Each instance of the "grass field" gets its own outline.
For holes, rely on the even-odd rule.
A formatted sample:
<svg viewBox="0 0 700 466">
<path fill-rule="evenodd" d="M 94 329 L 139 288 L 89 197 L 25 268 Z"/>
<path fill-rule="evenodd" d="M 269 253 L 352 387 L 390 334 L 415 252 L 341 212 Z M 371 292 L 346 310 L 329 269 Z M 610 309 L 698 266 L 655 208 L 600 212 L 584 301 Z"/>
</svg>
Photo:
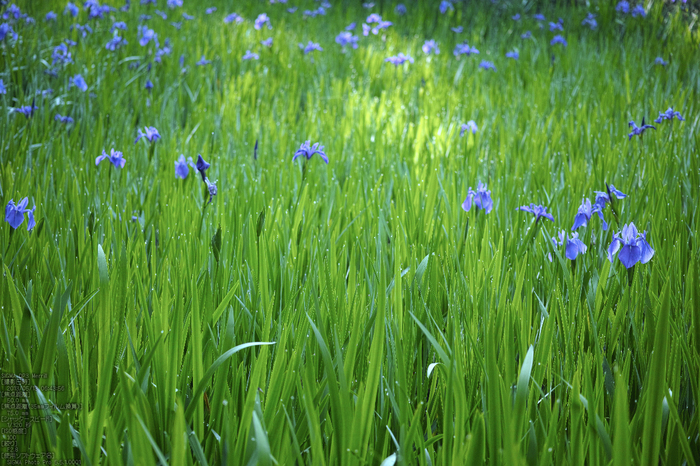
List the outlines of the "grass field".
<svg viewBox="0 0 700 466">
<path fill-rule="evenodd" d="M 695 465 L 700 459 L 700 274 L 698 195 L 700 191 L 700 37 L 697 5 L 651 1 L 642 4 L 647 17 L 609 2 L 574 5 L 469 1 L 440 12 L 440 2 L 405 1 L 405 16 L 391 3 L 377 0 L 371 9 L 355 3 L 224 1 L 144 4 L 133 0 L 128 12 L 81 4 L 74 18 L 63 1 L 18 1 L 19 13 L 5 4 L 0 54 L 0 198 L 7 211 L 0 228 L 0 336 L 4 429 L 26 425 L 26 433 L 2 430 L 1 463 L 22 459 L 22 453 L 52 453 L 55 460 L 81 460 L 83 464 L 308 464 L 321 465 L 596 464 Z M 613 205 L 602 204 L 607 231 L 596 214 L 576 232 L 588 249 L 573 260 L 551 239 L 564 229 L 569 235 L 583 197 L 596 202 L 596 191 L 606 192 Z M 627 270 L 633 238 L 609 262 L 608 249 L 619 231 L 632 222 L 655 252 Z M 179 154 L 210 163 L 206 173 L 186 164 L 187 178 L 175 177 Z M 328 164 L 319 156 L 292 158 L 305 140 L 323 145 Z M 461 205 L 480 181 L 487 185 L 494 206 L 487 214 L 485 193 L 478 192 L 468 213 Z M 377 31 L 363 35 L 362 23 L 374 12 L 393 24 Z M 335 39 L 353 21 L 358 48 L 340 46 Z M 553 221 L 518 209 L 532 203 L 545 206 Z M 161 139 L 134 141 L 146 126 L 156 128 Z M 641 123 L 656 126 L 630 138 L 629 120 Z M 685 118 L 651 122 L 670 106 Z M 385 61 L 400 52 L 413 58 L 400 66 Z M 112 150 L 123 152 L 124 164 L 117 158 L 94 162 Z M 424 53 L 424 41 L 435 40 L 441 53 Z M 466 43 L 480 54 L 454 54 Z M 324 49 L 303 53 L 310 40 Z M 597 27 L 581 22 L 594 12 Z M 478 129 L 459 132 L 470 119 Z M 73 118 L 72 124 L 55 120 L 56 114 Z M 607 184 L 628 195 L 619 199 Z M 260 57 L 242 60 L 248 50 Z"/>
</svg>

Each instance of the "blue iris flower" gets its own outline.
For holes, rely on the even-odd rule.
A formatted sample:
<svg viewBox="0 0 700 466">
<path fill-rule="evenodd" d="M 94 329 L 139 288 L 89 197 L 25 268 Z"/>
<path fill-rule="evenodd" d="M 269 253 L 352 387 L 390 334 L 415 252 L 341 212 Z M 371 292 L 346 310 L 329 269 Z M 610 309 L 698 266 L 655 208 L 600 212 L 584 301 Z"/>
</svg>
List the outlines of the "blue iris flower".
<svg viewBox="0 0 700 466">
<path fill-rule="evenodd" d="M 135 144 L 142 138 L 146 138 L 145 139 L 152 143 L 156 141 L 161 138 L 161 137 L 158 131 L 155 127 L 148 127 L 148 126 L 144 128 L 146 132 L 142 132 L 139 128 L 137 136 Z"/>
<path fill-rule="evenodd" d="M 466 131 L 471 131 L 473 135 L 474 133 L 475 135 L 478 130 L 478 128 L 474 120 L 470 120 L 466 123 L 462 125 L 460 131 L 460 137 L 462 137 Z"/>
<path fill-rule="evenodd" d="M 117 168 L 123 168 L 126 162 L 121 151 L 116 151 L 112 148 L 109 155 L 103 150 L 102 154 L 95 159 L 95 166 L 99 165 L 103 160 L 108 160 Z"/>
<path fill-rule="evenodd" d="M 397 66 L 401 65 L 407 62 L 413 63 L 414 62 L 413 58 L 407 55 L 402 54 L 404 53 L 399 53 L 398 55 L 386 58 L 385 61 Z"/>
<path fill-rule="evenodd" d="M 578 233 L 574 232 L 571 237 L 567 239 L 566 243 L 565 256 L 570 260 L 575 260 L 579 254 L 583 254 L 587 251 L 587 247 L 578 237 Z"/>
<path fill-rule="evenodd" d="M 479 181 L 476 192 L 470 186 L 466 198 L 462 205 L 463 210 L 467 212 L 470 210 L 473 204 L 479 209 L 484 210 L 486 214 L 490 213 L 493 207 L 493 202 L 491 196 L 491 191 L 486 189 L 488 187 Z"/>
<path fill-rule="evenodd" d="M 603 216 L 602 209 L 606 206 L 604 201 L 602 205 L 596 204 L 592 206 L 590 199 L 586 198 L 582 200 L 582 202 L 574 219 L 574 223 L 572 227 L 572 231 L 576 230 L 581 227 L 586 227 L 591 218 L 594 213 L 597 213 L 603 224 L 603 230 L 608 230 L 608 225 Z"/>
<path fill-rule="evenodd" d="M 189 167 L 187 161 L 182 153 L 175 162 L 175 175 L 177 178 L 186 179 L 189 173 Z"/>
<path fill-rule="evenodd" d="M 318 154 L 323 159 L 326 164 L 328 164 L 329 160 L 324 150 L 324 146 L 320 146 L 319 142 L 315 143 L 312 147 L 309 140 L 308 140 L 302 144 L 300 148 L 296 151 L 292 160 L 296 160 L 300 156 L 304 156 L 307 160 L 311 158 L 314 154 Z"/>
<path fill-rule="evenodd" d="M 638 127 L 634 121 L 629 121 L 629 126 L 632 127 L 632 132 L 628 136 L 630 141 L 633 136 L 639 136 L 641 139 L 645 130 L 652 129 L 656 130 L 655 126 L 650 125 L 646 125 L 643 117 L 641 127 Z"/>
<path fill-rule="evenodd" d="M 612 264 L 615 253 L 619 252 L 618 258 L 628 270 L 638 262 L 644 264 L 650 261 L 655 252 L 646 240 L 646 231 L 640 234 L 634 224 L 630 223 L 629 225 L 624 225 L 621 231 L 615 234 L 611 243 L 608 249 L 608 258 Z"/>
<path fill-rule="evenodd" d="M 257 60 L 259 59 L 259 55 L 250 51 L 251 50 L 247 50 L 245 54 L 243 55 L 242 60 Z"/>
<path fill-rule="evenodd" d="M 25 197 L 17 204 L 11 199 L 5 209 L 5 221 L 8 222 L 13 229 L 17 229 L 24 221 L 24 213 L 28 214 L 28 222 L 27 231 L 31 231 L 36 224 L 34 217 L 36 206 L 31 209 L 27 209 L 28 202 L 28 198 Z"/>
<path fill-rule="evenodd" d="M 272 29 L 270 18 L 264 13 L 261 13 L 256 19 L 254 23 L 254 28 L 257 30 L 261 30 L 264 25 L 267 25 L 268 29 Z"/>
<path fill-rule="evenodd" d="M 522 206 L 517 209 L 519 210 L 531 213 L 535 215 L 536 223 L 538 222 L 540 218 L 545 218 L 551 221 L 555 221 L 551 213 L 548 213 L 546 207 L 539 205 L 531 204 L 528 206 Z"/>
<path fill-rule="evenodd" d="M 426 40 L 422 47 L 423 52 L 426 54 L 434 53 L 435 54 L 439 54 L 440 52 L 438 44 L 433 40 Z"/>
<path fill-rule="evenodd" d="M 679 112 L 673 110 L 673 107 L 671 107 L 664 112 L 659 112 L 659 117 L 653 122 L 660 123 L 665 120 L 672 121 L 674 117 L 681 121 L 686 121 Z"/>
</svg>

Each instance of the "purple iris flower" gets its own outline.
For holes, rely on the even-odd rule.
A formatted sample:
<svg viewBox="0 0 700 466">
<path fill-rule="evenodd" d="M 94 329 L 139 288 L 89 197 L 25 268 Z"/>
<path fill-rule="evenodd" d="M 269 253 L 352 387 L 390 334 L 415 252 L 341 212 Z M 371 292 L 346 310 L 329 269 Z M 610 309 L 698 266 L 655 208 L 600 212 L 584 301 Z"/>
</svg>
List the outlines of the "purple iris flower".
<svg viewBox="0 0 700 466">
<path fill-rule="evenodd" d="M 196 163 L 195 168 L 197 169 L 201 176 L 203 181 L 206 182 L 207 180 L 206 174 L 206 170 L 210 167 L 210 164 L 204 160 L 200 153 L 199 155 L 198 153 L 198 159 Z"/>
<path fill-rule="evenodd" d="M 161 137 L 158 131 L 155 127 L 151 127 L 145 126 L 145 132 L 142 132 L 139 128 L 138 130 L 137 137 L 135 141 L 135 145 L 142 137 L 152 143 L 156 141 L 161 138 Z"/>
<path fill-rule="evenodd" d="M 295 13 L 297 11 L 297 7 L 292 7 L 287 9 L 287 12 L 291 14 Z"/>
<path fill-rule="evenodd" d="M 344 48 L 347 46 L 351 46 L 354 50 L 358 48 L 358 42 L 359 38 L 350 32 L 344 31 L 339 34 L 336 38 L 335 41 Z"/>
<path fill-rule="evenodd" d="M 362 6 L 367 9 L 370 9 L 374 7 L 374 3 L 370 2 L 365 2 L 367 3 L 363 3 Z"/>
<path fill-rule="evenodd" d="M 519 21 L 521 19 L 521 15 L 519 14 L 514 14 L 516 15 L 512 16 L 512 20 L 517 21 Z"/>
<path fill-rule="evenodd" d="M 57 17 L 56 13 L 52 12 L 54 11 L 50 11 L 46 14 L 45 19 L 46 22 L 52 21 L 56 21 Z"/>
<path fill-rule="evenodd" d="M 366 22 L 367 24 L 378 23 L 382 21 L 382 17 L 379 15 L 375 13 L 371 14 L 367 17 Z"/>
<path fill-rule="evenodd" d="M 630 6 L 628 1 L 624 0 L 621 0 L 616 6 L 615 10 L 624 14 L 628 14 L 630 9 Z"/>
<path fill-rule="evenodd" d="M 473 135 L 474 133 L 475 135 L 478 130 L 478 128 L 476 124 L 473 120 L 469 120 L 466 124 L 462 124 L 460 132 L 460 137 L 462 137 L 466 131 L 471 131 Z"/>
<path fill-rule="evenodd" d="M 646 13 L 644 9 L 643 5 L 639 4 L 633 8 L 631 12 L 631 16 L 634 17 L 641 16 L 642 18 L 646 18 Z"/>
<path fill-rule="evenodd" d="M 356 23 L 354 22 L 353 22 L 344 29 L 347 31 L 353 31 L 356 27 Z"/>
<path fill-rule="evenodd" d="M 7 91 L 3 81 L 4 80 L 0 79 L 0 94 L 6 94 Z"/>
<path fill-rule="evenodd" d="M 170 42 L 169 38 L 166 38 L 165 43 L 163 48 L 161 48 L 157 49 L 154 57 L 154 61 L 158 63 L 162 62 L 162 57 L 166 55 L 170 55 L 172 52 L 172 50 L 170 46 Z"/>
<path fill-rule="evenodd" d="M 247 50 L 245 54 L 243 55 L 242 60 L 259 60 L 259 55 L 250 51 L 251 50 Z"/>
<path fill-rule="evenodd" d="M 372 34 L 377 35 L 380 30 L 385 29 L 386 29 L 394 24 L 393 23 L 389 21 L 381 21 L 373 28 L 372 29 Z"/>
<path fill-rule="evenodd" d="M 99 165 L 103 160 L 107 160 L 113 164 L 117 168 L 123 168 L 126 162 L 121 151 L 116 151 L 112 148 L 109 155 L 103 150 L 102 155 L 98 156 L 95 160 L 95 166 Z"/>
<path fill-rule="evenodd" d="M 271 37 L 265 40 L 261 41 L 261 45 L 268 47 L 271 47 L 273 43 L 273 38 Z"/>
<path fill-rule="evenodd" d="M 559 23 L 549 22 L 549 27 L 550 31 L 556 31 L 554 30 L 563 31 L 563 27 L 562 24 Z"/>
<path fill-rule="evenodd" d="M 467 212 L 471 209 L 472 203 L 479 209 L 484 210 L 486 214 L 490 213 L 493 207 L 493 202 L 491 198 L 491 191 L 486 189 L 487 187 L 480 181 L 475 192 L 470 186 L 466 198 L 462 205 L 463 210 Z"/>
<path fill-rule="evenodd" d="M 215 7 L 210 7 L 205 10 L 205 14 L 209 15 L 217 11 L 217 8 Z"/>
<path fill-rule="evenodd" d="M 527 31 L 521 35 L 521 39 L 528 39 L 532 37 L 531 31 L 527 30 L 529 31 Z"/>
<path fill-rule="evenodd" d="M 621 231 L 615 234 L 611 243 L 608 249 L 608 258 L 612 264 L 615 253 L 619 252 L 619 259 L 628 270 L 638 262 L 644 264 L 650 261 L 655 252 L 646 240 L 646 231 L 640 234 L 634 224 L 630 223 L 629 225 L 624 225 Z"/>
<path fill-rule="evenodd" d="M 70 2 L 68 2 L 64 10 L 64 15 L 69 14 L 73 17 L 77 17 L 79 13 L 79 7 Z"/>
<path fill-rule="evenodd" d="M 126 0 L 125 5 L 120 8 L 119 11 L 124 12 L 128 12 L 130 8 L 130 0 Z"/>
<path fill-rule="evenodd" d="M 272 29 L 270 18 L 264 13 L 261 13 L 256 19 L 254 23 L 254 28 L 257 30 L 261 30 L 263 26 L 263 25 L 267 25 L 268 29 Z"/>
<path fill-rule="evenodd" d="M 399 53 L 398 55 L 386 58 L 385 61 L 397 66 L 401 65 L 407 62 L 414 63 L 414 62 L 413 58 L 407 55 L 402 54 L 404 53 Z"/>
<path fill-rule="evenodd" d="M 674 111 L 672 106 L 664 112 L 659 112 L 659 117 L 653 122 L 660 123 L 665 120 L 672 121 L 675 116 L 679 121 L 685 121 L 685 120 L 678 111 Z"/>
<path fill-rule="evenodd" d="M 313 51 L 323 51 L 323 50 L 319 44 L 311 41 L 310 40 L 306 46 L 305 47 L 303 43 L 299 43 L 299 46 L 303 51 L 305 55 Z"/>
<path fill-rule="evenodd" d="M 182 22 L 172 22 L 170 23 L 175 29 L 180 30 L 182 25 Z"/>
<path fill-rule="evenodd" d="M 603 230 L 607 230 L 609 225 L 605 222 L 602 210 L 605 206 L 605 201 L 602 205 L 596 204 L 592 206 L 590 199 L 586 198 L 581 201 L 582 202 L 574 219 L 574 223 L 571 230 L 574 231 L 581 227 L 586 227 L 591 218 L 593 213 L 597 213 L 603 224 Z"/>
<path fill-rule="evenodd" d="M 143 14 L 141 14 L 138 19 L 140 23 L 141 22 L 145 22 L 151 19 L 152 17 L 151 15 Z"/>
<path fill-rule="evenodd" d="M 112 27 L 110 28 L 110 32 L 112 32 L 116 29 L 123 30 L 127 30 L 127 26 L 125 22 L 121 21 L 116 21 L 118 22 L 113 23 Z"/>
<path fill-rule="evenodd" d="M 579 254 L 583 254 L 587 251 L 587 247 L 578 237 L 578 232 L 573 232 L 571 237 L 566 240 L 566 245 L 565 254 L 568 259 L 574 261 Z"/>
<path fill-rule="evenodd" d="M 540 14 L 537 14 L 533 15 L 533 18 L 538 21 L 545 21 L 546 19 L 544 15 Z"/>
<path fill-rule="evenodd" d="M 630 121 L 628 125 L 632 127 L 632 131 L 628 136 L 630 141 L 633 136 L 639 136 L 642 138 L 644 131 L 650 128 L 656 130 L 655 126 L 650 125 L 646 125 L 644 118 L 643 118 L 641 127 L 638 127 L 634 121 Z"/>
<path fill-rule="evenodd" d="M 363 23 L 362 25 L 363 33 L 364 36 L 368 36 L 369 33 L 371 29 L 369 25 Z"/>
<path fill-rule="evenodd" d="M 433 40 L 426 40 L 422 47 L 423 52 L 426 54 L 434 53 L 435 54 L 439 54 L 440 52 L 438 44 Z"/>
<path fill-rule="evenodd" d="M 627 195 L 615 188 L 612 184 L 606 185 L 607 192 L 595 191 L 596 196 L 594 205 L 593 206 L 593 212 L 600 211 L 604 210 L 605 206 L 609 203 L 612 205 L 613 200 L 613 196 L 618 199 L 623 199 L 627 197 Z"/>
<path fill-rule="evenodd" d="M 194 19 L 194 16 L 188 14 L 184 12 L 182 14 L 182 18 L 189 21 Z"/>
<path fill-rule="evenodd" d="M 17 229 L 24 221 L 24 214 L 28 213 L 28 222 L 27 231 L 31 231 L 34 227 L 36 223 L 34 218 L 34 214 L 36 207 L 29 209 L 26 208 L 28 204 L 28 198 L 25 197 L 17 204 L 11 199 L 5 209 L 5 221 L 8 222 L 13 229 Z"/>
<path fill-rule="evenodd" d="M 457 26 L 459 27 L 452 27 L 451 29 L 453 32 L 458 34 L 463 32 L 463 27 L 461 26 Z"/>
<path fill-rule="evenodd" d="M 155 13 L 159 16 L 164 20 L 167 20 L 167 15 L 166 13 L 159 10 L 155 10 Z"/>
<path fill-rule="evenodd" d="M 176 178 L 186 179 L 189 173 L 189 167 L 183 154 L 181 154 L 178 159 L 175 163 L 175 174 Z"/>
<path fill-rule="evenodd" d="M 70 86 L 76 86 L 79 90 L 83 92 L 87 91 L 88 87 L 88 86 L 84 79 L 80 74 L 77 74 L 71 78 L 70 82 Z"/>
<path fill-rule="evenodd" d="M 217 194 L 218 190 L 216 185 L 215 182 L 210 182 L 208 178 L 204 180 L 207 186 L 208 191 L 210 196 L 209 202 L 212 202 L 214 196 Z"/>
<path fill-rule="evenodd" d="M 168 8 L 173 9 L 177 7 L 182 7 L 183 5 L 183 0 L 167 0 L 167 4 Z"/>
<path fill-rule="evenodd" d="M 319 141 L 312 146 L 310 145 L 310 141 L 306 140 L 301 146 L 294 154 L 293 161 L 297 159 L 300 155 L 305 157 L 308 161 L 314 154 L 318 154 L 324 161 L 327 165 L 329 163 L 329 159 L 324 151 L 324 146 L 320 146 Z"/>
<path fill-rule="evenodd" d="M 43 97 L 46 97 L 50 95 L 54 92 L 52 88 L 49 88 L 45 90 L 37 90 L 36 95 Z"/>
<path fill-rule="evenodd" d="M 397 5 L 395 8 L 395 13 L 400 16 L 402 16 L 406 14 L 407 13 L 407 9 L 404 4 L 397 4 Z"/>
<path fill-rule="evenodd" d="M 506 58 L 511 58 L 517 60 L 519 59 L 519 54 L 517 50 L 515 50 L 506 53 Z"/>
<path fill-rule="evenodd" d="M 563 230 L 561 230 L 558 235 L 558 241 L 556 237 L 552 237 L 552 240 L 555 246 L 555 247 L 559 247 L 563 246 L 566 240 L 566 232 Z"/>
<path fill-rule="evenodd" d="M 238 24 L 242 23 L 245 19 L 236 13 L 231 13 L 224 18 L 224 23 L 227 24 L 234 22 Z"/>
<path fill-rule="evenodd" d="M 456 58 L 460 55 L 464 54 L 468 56 L 472 55 L 473 54 L 480 54 L 479 50 L 474 47 L 470 47 L 466 42 L 461 44 L 457 44 L 455 48 L 453 53 Z"/>
<path fill-rule="evenodd" d="M 454 10 L 454 7 L 451 1 L 445 0 L 444 0 L 440 2 L 439 10 L 441 14 L 445 14 L 448 10 Z"/>
<path fill-rule="evenodd" d="M 154 30 L 150 29 L 145 26 L 139 26 L 138 30 L 139 38 L 139 43 L 141 46 L 145 46 L 152 40 L 157 40 L 157 36 Z"/>
<path fill-rule="evenodd" d="M 562 44 L 562 45 L 566 47 L 568 45 L 567 42 L 564 37 L 560 35 L 555 35 L 557 36 L 554 36 L 550 43 L 550 45 Z"/>
<path fill-rule="evenodd" d="M 548 213 L 546 207 L 539 205 L 531 204 L 528 206 L 522 206 L 517 209 L 519 210 L 527 212 L 534 214 L 536 219 L 536 224 L 540 218 L 545 218 L 551 220 L 549 221 L 554 221 L 552 214 Z"/>
<path fill-rule="evenodd" d="M 73 30 L 74 28 L 77 30 L 81 33 L 81 37 L 84 38 L 89 34 L 93 32 L 92 28 L 87 24 L 83 25 L 79 24 L 74 24 L 76 25 L 73 25 L 68 29 Z"/>
<path fill-rule="evenodd" d="M 482 61 L 479 65 L 479 67 L 484 69 L 487 70 L 491 70 L 496 71 L 496 67 L 495 66 L 492 62 L 488 61 Z"/>
<path fill-rule="evenodd" d="M 111 51 L 115 51 L 128 43 L 125 39 L 117 35 L 115 35 L 105 46 L 106 49 Z"/>
<path fill-rule="evenodd" d="M 55 47 L 52 54 L 52 64 L 56 64 L 56 62 L 65 65 L 73 62 L 71 54 L 68 50 L 67 44 L 62 43 Z"/>
<path fill-rule="evenodd" d="M 201 59 L 197 62 L 196 63 L 197 66 L 203 66 L 207 65 L 211 63 L 211 60 L 206 60 L 204 55 L 202 55 Z"/>
<path fill-rule="evenodd" d="M 33 116 L 34 111 L 38 109 L 39 108 L 34 105 L 34 100 L 33 100 L 31 105 L 27 106 L 23 106 L 11 109 L 14 112 L 23 114 L 26 118 L 29 118 Z"/>
<path fill-rule="evenodd" d="M 147 79 L 145 84 L 144 88 L 149 91 L 153 89 L 154 85 L 153 84 L 150 80 L 151 79 Z"/>
<path fill-rule="evenodd" d="M 654 62 L 656 65 L 667 66 L 668 64 L 667 60 L 666 62 L 662 57 L 657 57 Z"/>
<path fill-rule="evenodd" d="M 55 117 L 55 121 L 65 124 L 73 123 L 75 121 L 69 116 L 61 116 L 60 114 L 56 114 Z"/>
<path fill-rule="evenodd" d="M 592 30 L 597 28 L 597 23 L 596 18 L 595 20 L 596 15 L 592 13 L 588 13 L 587 17 L 583 20 L 581 24 L 584 25 L 588 25 Z"/>
</svg>

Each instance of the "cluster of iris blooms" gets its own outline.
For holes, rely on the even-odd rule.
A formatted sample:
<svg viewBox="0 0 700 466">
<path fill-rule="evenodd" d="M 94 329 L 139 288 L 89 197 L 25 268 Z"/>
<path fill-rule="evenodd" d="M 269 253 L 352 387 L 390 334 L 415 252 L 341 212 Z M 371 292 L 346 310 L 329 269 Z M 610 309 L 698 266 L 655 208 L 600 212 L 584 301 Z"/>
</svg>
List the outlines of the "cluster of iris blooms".
<svg viewBox="0 0 700 466">
<path fill-rule="evenodd" d="M 555 247 L 561 247 L 565 245 L 565 256 L 573 262 L 579 254 L 583 254 L 587 251 L 587 247 L 579 237 L 577 230 L 582 227 L 586 227 L 594 214 L 600 218 L 603 230 L 607 231 L 608 225 L 604 218 L 603 212 L 607 204 L 610 204 L 614 215 L 616 216 L 613 203 L 615 198 L 619 200 L 628 197 L 613 185 L 606 185 L 606 192 L 595 191 L 596 197 L 593 205 L 588 197 L 583 199 L 576 215 L 571 229 L 573 233 L 567 238 L 566 232 L 562 229 L 557 238 L 553 237 L 552 240 Z M 619 252 L 618 256 L 620 261 L 629 270 L 638 263 L 644 264 L 650 261 L 655 252 L 646 240 L 646 231 L 640 234 L 633 222 L 624 225 L 621 230 L 613 234 L 613 238 L 607 252 L 608 259 L 612 264 L 615 255 Z M 479 182 L 476 191 L 469 187 L 467 196 L 461 208 L 468 213 L 472 207 L 484 211 L 487 215 L 493 208 L 493 202 L 490 191 L 485 184 Z M 518 207 L 517 210 L 534 214 L 536 226 L 541 219 L 554 220 L 553 215 L 542 205 L 532 204 Z"/>
<path fill-rule="evenodd" d="M 552 240 L 555 245 L 561 247 L 566 241 L 566 257 L 573 260 L 588 248 L 578 237 L 577 229 L 586 226 L 594 213 L 599 216 L 604 230 L 608 228 L 602 212 L 608 203 L 612 204 L 614 198 L 621 199 L 627 196 L 610 184 L 605 192 L 596 192 L 595 204 L 584 198 L 575 218 L 571 236 L 567 238 L 563 230 Z M 614 235 L 608 251 L 608 258 L 612 261 L 615 254 L 619 252 L 620 261 L 629 269 L 638 262 L 647 263 L 655 253 L 646 240 L 646 232 L 639 233 L 632 222 Z M 209 192 L 209 204 L 217 192 L 216 183 L 209 180 L 205 172 L 210 166 L 200 154 L 196 163 L 181 154 L 175 164 L 175 176 L 186 180 L 190 166 L 199 172 Z M 23 223 L 25 213 L 28 218 L 28 231 L 35 227 L 34 214 L 36 207 L 27 210 L 28 199 L 24 198 L 16 205 L 12 199 L 6 207 L 6 221 L 15 229 Z M 462 206 L 466 212 L 473 206 L 488 213 L 494 208 L 491 193 L 480 181 L 475 192 L 471 187 Z M 364 36 L 391 27 L 392 23 L 375 14 L 371 14 L 362 26 Z M 301 156 L 308 160 L 316 153 L 328 164 L 328 158 L 319 142 L 312 145 L 307 141 L 294 154 L 293 161 Z M 76 45 L 73 41 L 68 40 L 55 48 L 52 57 L 52 65 L 73 63 L 68 47 Z M 115 168 L 124 168 L 126 161 L 122 153 L 112 148 L 108 154 L 104 151 L 95 160 L 96 165 L 107 159 Z M 336 37 L 336 42 L 343 47 L 357 48 L 358 37 L 349 32 L 355 29 L 354 22 Z M 90 18 L 99 19 L 105 14 L 117 10 L 107 6 L 100 6 L 96 0 L 88 0 L 84 5 Z M 518 209 L 535 215 L 536 225 L 542 217 L 554 222 L 553 216 L 544 206 L 531 204 Z M 138 31 L 139 45 L 144 46 L 153 41 L 159 48 L 157 34 L 146 26 L 139 26 Z M 143 132 L 139 129 L 135 144 L 142 138 L 152 145 L 161 137 L 156 128 L 147 126 Z M 4 15 L 3 19 L 25 20 L 28 25 L 34 21 L 13 4 Z M 660 112 L 654 123 L 676 119 L 684 121 L 680 113 L 670 108 L 665 112 Z M 641 127 L 631 120 L 632 131 L 627 137 L 640 136 L 648 129 L 657 129 L 643 120 Z M 84 93 L 89 86 L 79 73 L 69 79 L 69 87 L 75 87 Z M 465 43 L 456 45 L 454 56 L 479 54 L 478 50 Z M 259 31 L 264 27 L 272 29 L 271 19 L 264 12 L 255 19 L 254 28 Z M 384 60 L 397 66 L 414 61 L 412 57 L 400 53 Z M 439 44 L 429 39 L 422 47 L 424 54 L 440 54 Z M 116 35 L 105 47 L 112 52 L 128 42 Z M 298 44 L 305 54 L 323 50 L 319 44 L 309 41 L 307 45 Z M 33 103 L 13 110 L 30 118 L 37 108 Z M 3 23 L 0 28 L 1 38 L 17 36 L 9 23 Z M 468 130 L 474 135 L 478 129 L 475 121 L 471 120 L 461 126 L 460 137 Z M 315 11 L 304 11 L 305 16 L 325 15 L 330 3 L 324 3 Z M 438 8 L 442 14 L 455 9 L 451 1 L 443 0 Z M 64 13 L 77 18 L 79 7 L 69 2 Z M 245 19 L 234 13 L 225 17 L 224 23 L 241 23 Z M 166 45 L 156 52 L 156 61 L 171 52 L 168 39 Z M 616 11 L 626 14 L 630 12 L 629 3 L 621 0 L 616 7 Z M 597 27 L 594 14 L 589 13 L 583 23 L 593 29 Z M 563 31 L 563 20 L 548 23 L 550 31 Z M 167 6 L 171 9 L 182 7 L 182 0 L 167 0 Z M 551 40 L 551 45 L 560 44 L 567 46 L 566 40 L 559 34 Z M 55 120 L 65 124 L 74 122 L 71 117 L 57 114 Z M 632 9 L 632 16 L 645 16 L 644 8 L 638 5 Z M 496 71 L 495 64 L 483 60 L 479 66 L 484 69 Z M 247 51 L 242 60 L 259 60 L 259 54 Z M 88 26 L 75 25 L 84 37 L 93 30 Z M 398 15 L 405 15 L 408 9 L 400 3 L 395 10 Z M 125 22 L 115 22 L 112 30 L 126 30 Z M 518 59 L 520 54 L 515 50 L 506 54 L 507 58 Z M 537 13 L 534 17 L 543 29 L 544 16 Z M 203 66 L 211 63 L 203 55 L 196 65 Z M 56 21 L 56 13 L 49 12 L 44 21 Z M 272 37 L 260 43 L 268 47 L 272 47 Z M 0 93 L 6 93 L 5 84 L 0 79 Z M 168 15 L 156 9 L 156 13 L 165 20 Z M 144 87 L 149 90 L 154 86 L 149 79 Z M 667 66 L 660 56 L 655 63 Z M 183 19 L 190 20 L 195 17 L 183 13 Z M 208 8 L 206 14 L 213 14 L 217 8 Z M 456 33 L 462 33 L 462 27 L 451 28 Z M 528 30 L 521 38 L 530 38 L 532 34 Z M 374 3 L 364 3 L 363 8 L 372 8 Z M 156 3 L 152 0 L 141 0 L 141 4 Z M 517 14 L 512 19 L 520 22 L 521 16 Z M 141 20 L 151 19 L 149 15 L 142 15 Z M 120 11 L 128 11 L 128 2 Z M 297 8 L 289 8 L 288 13 L 294 13 Z M 172 23 L 178 30 L 180 23 Z M 277 0 L 279 4 L 287 0 Z"/>
</svg>

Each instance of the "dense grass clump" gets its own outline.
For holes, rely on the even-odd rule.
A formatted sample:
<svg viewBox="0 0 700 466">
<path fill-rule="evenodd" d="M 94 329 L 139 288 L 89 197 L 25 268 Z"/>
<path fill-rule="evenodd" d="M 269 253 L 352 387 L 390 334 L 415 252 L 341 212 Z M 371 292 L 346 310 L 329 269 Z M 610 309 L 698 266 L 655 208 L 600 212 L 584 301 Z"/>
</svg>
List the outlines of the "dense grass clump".
<svg viewBox="0 0 700 466">
<path fill-rule="evenodd" d="M 25 434 L 3 433 L 3 453 L 42 452 L 84 464 L 480 464 L 696 464 L 700 456 L 700 274 L 698 195 L 700 191 L 700 37 L 695 6 L 655 1 L 623 7 L 609 2 L 565 6 L 499 2 L 456 2 L 442 14 L 439 2 L 405 1 L 406 15 L 384 0 L 369 8 L 354 2 L 276 4 L 257 2 L 156 0 L 153 5 L 133 0 L 128 11 L 81 3 L 75 18 L 63 1 L 22 1 L 2 8 L 7 28 L 0 48 L 0 195 L 8 220 L 0 224 L 0 354 L 5 388 L 11 383 L 29 415 L 52 420 L 30 423 Z M 654 253 L 631 263 L 629 243 L 608 261 L 608 250 L 622 230 L 633 222 Z M 571 228 L 584 197 L 602 210 L 608 230 L 595 213 L 576 233 L 586 249 L 571 261 Z M 554 221 L 518 209 L 531 204 L 544 206 Z M 631 121 L 656 126 L 629 138 Z M 362 25 L 373 12 L 393 25 L 373 21 L 366 37 Z M 671 106 L 683 119 L 652 121 Z M 2 416 L 27 417 L 5 403 Z M 337 41 L 336 37 L 353 21 L 357 27 Z"/>
</svg>

